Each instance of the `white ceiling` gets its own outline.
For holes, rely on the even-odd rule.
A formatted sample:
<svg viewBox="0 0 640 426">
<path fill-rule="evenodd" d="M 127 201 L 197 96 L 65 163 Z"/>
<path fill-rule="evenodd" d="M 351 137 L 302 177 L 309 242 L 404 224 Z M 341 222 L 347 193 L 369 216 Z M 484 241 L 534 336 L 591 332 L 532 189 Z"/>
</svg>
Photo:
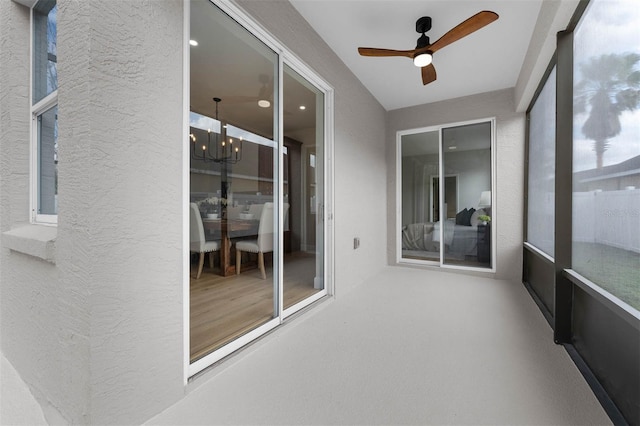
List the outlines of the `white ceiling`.
<svg viewBox="0 0 640 426">
<path fill-rule="evenodd" d="M 543 0 L 348 0 L 290 0 L 293 5 L 381 104 L 387 111 L 391 110 L 516 86 L 517 81 L 533 32 Z M 357 47 L 374 47 L 405 50 L 414 48 L 420 34 L 415 31 L 415 23 L 418 18 L 429 15 L 432 19 L 432 29 L 427 33 L 432 43 L 458 24 L 481 10 L 491 10 L 499 15 L 500 19 L 435 53 L 433 62 L 437 72 L 437 80 L 425 86 L 421 83 L 420 70 L 406 57 L 383 58 L 361 57 L 357 51 Z"/>
</svg>

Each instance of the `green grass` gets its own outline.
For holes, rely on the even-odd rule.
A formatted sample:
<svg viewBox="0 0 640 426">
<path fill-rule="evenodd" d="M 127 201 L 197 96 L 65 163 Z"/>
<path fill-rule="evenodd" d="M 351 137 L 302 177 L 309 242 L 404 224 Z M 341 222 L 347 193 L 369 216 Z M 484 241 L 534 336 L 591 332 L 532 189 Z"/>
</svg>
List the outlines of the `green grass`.
<svg viewBox="0 0 640 426">
<path fill-rule="evenodd" d="M 610 246 L 593 243 L 580 243 L 574 242 L 572 250 L 573 264 L 572 269 L 597 284 L 604 289 L 636 309 L 640 311 L 640 254 Z"/>
</svg>

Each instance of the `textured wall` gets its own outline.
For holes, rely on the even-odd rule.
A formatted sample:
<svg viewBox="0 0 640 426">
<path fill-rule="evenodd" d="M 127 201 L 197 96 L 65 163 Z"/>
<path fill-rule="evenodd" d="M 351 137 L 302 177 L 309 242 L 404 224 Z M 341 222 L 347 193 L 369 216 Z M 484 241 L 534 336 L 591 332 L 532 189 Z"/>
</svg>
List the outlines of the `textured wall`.
<svg viewBox="0 0 640 426">
<path fill-rule="evenodd" d="M 20 373 L 42 405 L 49 419 L 84 422 L 88 406 L 88 319 L 86 313 L 86 293 L 63 283 L 70 265 L 56 265 L 28 255 L 9 250 L 3 245 L 0 255 L 1 316 L 2 351 Z M 2 214 L 1 233 L 29 224 L 29 171 L 30 143 L 29 139 L 30 119 L 29 78 L 29 9 L 11 1 L 1 1 L 0 6 L 1 33 L 0 38 L 2 89 L 0 99 L 0 118 L 2 125 L 0 136 L 2 165 L 0 172 L 3 183 L 0 194 Z"/>
<path fill-rule="evenodd" d="M 42 403 L 48 420 L 88 424 L 136 424 L 165 408 L 183 395 L 182 202 L 182 21 L 183 2 L 179 0 L 139 1 L 59 0 L 58 23 L 59 119 L 59 210 L 55 264 L 2 247 L 2 349 Z M 29 153 L 29 10 L 10 1 L 0 1 L 3 87 L 0 99 L 2 126 L 2 232 L 28 223 Z"/>
<path fill-rule="evenodd" d="M 385 110 L 301 16 L 288 1 L 250 1 L 242 0 L 236 2 L 285 45 L 329 83 L 335 89 L 335 251 L 336 291 L 338 295 L 375 273 L 386 263 L 384 248 L 387 243 L 385 215 L 387 202 L 386 184 L 387 178 L 385 151 Z M 353 239 L 356 235 L 361 238 L 361 247 L 353 250 Z"/>
<path fill-rule="evenodd" d="M 86 115 L 90 128 L 90 148 L 83 159 L 91 163 L 89 198 L 88 223 L 91 277 L 90 309 L 91 313 L 91 420 L 96 423 L 138 423 L 182 396 L 183 371 L 182 226 L 182 71 L 183 5 L 181 0 L 148 1 L 144 2 L 90 0 L 90 58 L 87 76 L 90 104 Z M 74 28 L 70 39 L 81 40 L 84 33 Z"/>
<path fill-rule="evenodd" d="M 0 179 L 1 189 L 0 218 L 3 231 L 7 231 L 12 224 L 28 223 L 29 193 L 29 94 L 29 9 L 14 2 L 0 2 L 0 72 L 0 144 L 2 155 L 0 155 Z"/>
<path fill-rule="evenodd" d="M 522 229 L 523 213 L 525 118 L 524 113 L 515 113 L 513 88 L 499 91 L 480 94 L 429 104 L 395 110 L 388 113 L 387 141 L 387 163 L 389 182 L 387 189 L 390 202 L 388 210 L 388 263 L 395 264 L 397 239 L 395 205 L 396 167 L 396 135 L 397 131 L 484 118 L 496 117 L 496 187 L 495 224 L 497 232 L 497 264 L 496 277 L 520 282 L 522 266 Z"/>
</svg>

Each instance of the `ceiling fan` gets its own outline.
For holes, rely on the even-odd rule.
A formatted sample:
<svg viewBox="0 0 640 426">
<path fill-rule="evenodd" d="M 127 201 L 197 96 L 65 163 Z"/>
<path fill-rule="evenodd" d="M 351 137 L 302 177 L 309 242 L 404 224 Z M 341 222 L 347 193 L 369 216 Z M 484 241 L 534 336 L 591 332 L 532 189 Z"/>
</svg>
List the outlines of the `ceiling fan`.
<svg viewBox="0 0 640 426">
<path fill-rule="evenodd" d="M 261 86 L 258 92 L 257 96 L 244 96 L 240 95 L 232 96 L 226 96 L 224 100 L 228 103 L 252 103 L 257 102 L 257 105 L 263 108 L 268 108 L 271 106 L 273 94 L 273 78 L 265 74 L 259 74 L 258 79 Z"/>
<path fill-rule="evenodd" d="M 411 50 L 399 50 L 359 47 L 358 52 L 363 56 L 385 57 L 400 56 L 405 56 L 413 59 L 415 65 L 421 68 L 423 85 L 436 81 L 436 73 L 435 68 L 432 62 L 432 56 L 435 52 L 448 45 L 480 29 L 498 19 L 499 15 L 491 11 L 481 11 L 451 29 L 435 42 L 431 45 L 429 38 L 425 33 L 431 29 L 432 17 L 422 17 L 417 20 L 416 25 L 416 32 L 423 34 L 418 38 L 416 48 Z"/>
</svg>

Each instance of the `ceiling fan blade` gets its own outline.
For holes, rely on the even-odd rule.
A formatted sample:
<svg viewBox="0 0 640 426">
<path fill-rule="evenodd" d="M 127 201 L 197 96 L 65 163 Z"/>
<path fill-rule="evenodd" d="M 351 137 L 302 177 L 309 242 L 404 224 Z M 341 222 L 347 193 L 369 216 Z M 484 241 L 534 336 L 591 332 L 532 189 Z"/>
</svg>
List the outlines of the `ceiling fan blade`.
<svg viewBox="0 0 640 426">
<path fill-rule="evenodd" d="M 359 47 L 358 52 L 363 56 L 386 57 L 403 56 L 413 58 L 415 50 L 401 50 L 383 49 L 375 48 Z"/>
<path fill-rule="evenodd" d="M 234 96 L 229 96 L 222 98 L 224 102 L 225 103 L 229 104 L 230 103 L 236 103 L 253 102 L 257 102 L 258 98 L 259 97 L 251 96 L 245 96 L 238 95 Z"/>
<path fill-rule="evenodd" d="M 469 18 L 450 30 L 434 43 L 429 46 L 428 50 L 434 52 L 480 29 L 498 19 L 499 15 L 494 12 L 488 11 L 482 11 Z"/>
<path fill-rule="evenodd" d="M 436 80 L 436 72 L 435 68 L 433 64 L 430 64 L 422 68 L 421 70 L 423 85 L 424 85 L 428 84 Z"/>
</svg>

